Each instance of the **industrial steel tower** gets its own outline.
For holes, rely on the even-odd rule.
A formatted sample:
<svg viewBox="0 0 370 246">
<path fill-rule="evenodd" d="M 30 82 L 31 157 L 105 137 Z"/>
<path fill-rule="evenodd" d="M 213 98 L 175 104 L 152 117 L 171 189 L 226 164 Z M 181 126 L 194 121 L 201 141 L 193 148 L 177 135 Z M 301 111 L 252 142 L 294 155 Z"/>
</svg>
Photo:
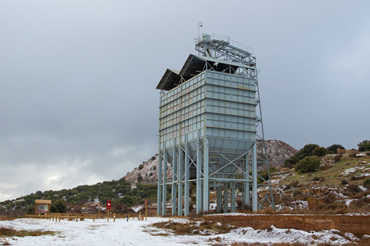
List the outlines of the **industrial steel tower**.
<svg viewBox="0 0 370 246">
<path fill-rule="evenodd" d="M 242 191 L 243 204 L 251 206 L 253 211 L 268 206 L 273 206 L 273 199 L 270 182 L 258 176 L 257 169 L 269 168 L 264 137 L 261 108 L 256 66 L 256 59 L 249 48 L 233 41 L 226 37 L 220 36 L 203 34 L 201 38 L 196 39 L 195 48 L 199 55 L 190 55 L 180 71 L 168 68 L 156 88 L 161 90 L 160 107 L 158 185 L 158 215 L 166 215 L 167 187 L 171 186 L 172 215 L 189 215 L 190 203 L 195 203 L 196 214 L 210 210 L 210 190 L 217 191 L 217 212 L 229 212 L 228 200 L 230 195 L 231 207 L 231 212 L 235 212 L 235 196 L 236 190 Z M 167 178 L 168 165 L 172 166 L 172 179 Z M 195 187 L 196 196 L 191 198 L 190 189 Z M 265 186 L 259 196 L 257 192 L 258 186 Z M 257 156 L 257 148 L 261 150 L 262 154 Z"/>
</svg>

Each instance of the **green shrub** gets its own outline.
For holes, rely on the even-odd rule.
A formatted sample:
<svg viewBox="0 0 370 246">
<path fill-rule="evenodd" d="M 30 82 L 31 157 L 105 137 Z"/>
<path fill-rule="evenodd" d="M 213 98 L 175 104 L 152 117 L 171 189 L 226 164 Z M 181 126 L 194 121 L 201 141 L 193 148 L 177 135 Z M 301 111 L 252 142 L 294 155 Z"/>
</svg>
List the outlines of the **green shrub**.
<svg viewBox="0 0 370 246">
<path fill-rule="evenodd" d="M 359 149 L 358 147 L 358 149 L 360 152 L 365 151 L 370 151 L 370 140 L 364 140 L 358 144 Z"/>
<path fill-rule="evenodd" d="M 125 196 L 121 198 L 120 201 L 121 202 L 125 204 L 127 206 L 132 206 L 134 201 L 134 198 L 131 196 Z"/>
<path fill-rule="evenodd" d="M 67 211 L 67 205 L 65 201 L 63 200 L 58 200 L 54 202 L 53 203 L 50 208 L 50 212 L 59 213 L 66 213 Z"/>
<path fill-rule="evenodd" d="M 334 154 L 337 153 L 338 148 L 339 149 L 345 149 L 342 145 L 338 144 L 334 144 L 328 147 L 327 148 L 327 149 L 329 152 Z"/>
<path fill-rule="evenodd" d="M 35 214 L 35 205 L 31 205 L 27 207 L 26 212 L 28 214 Z"/>
<path fill-rule="evenodd" d="M 138 170 L 142 170 L 144 167 L 143 163 L 142 165 L 141 163 L 138 168 L 140 169 Z"/>
<path fill-rule="evenodd" d="M 143 181 L 143 177 L 139 174 L 137 179 L 138 183 L 142 182 Z"/>
<path fill-rule="evenodd" d="M 317 147 L 312 151 L 312 155 L 315 155 L 321 157 L 326 155 L 328 151 L 327 150 L 326 148 L 322 147 Z"/>
<path fill-rule="evenodd" d="M 319 157 L 315 156 L 307 156 L 298 162 L 295 167 L 296 171 L 300 172 L 301 173 L 305 173 L 315 171 L 319 169 L 320 165 L 320 161 Z"/>
<path fill-rule="evenodd" d="M 291 156 L 291 157 L 285 160 L 284 165 L 285 167 L 289 168 L 293 168 L 296 163 L 297 165 L 298 160 L 299 161 L 296 156 Z"/>
</svg>

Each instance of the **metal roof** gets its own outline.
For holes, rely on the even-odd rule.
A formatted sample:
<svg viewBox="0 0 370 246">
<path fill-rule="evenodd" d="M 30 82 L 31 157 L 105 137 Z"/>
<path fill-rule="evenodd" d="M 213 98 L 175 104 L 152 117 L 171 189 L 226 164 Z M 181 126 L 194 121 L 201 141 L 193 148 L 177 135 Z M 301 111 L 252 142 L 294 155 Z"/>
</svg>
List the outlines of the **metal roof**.
<svg viewBox="0 0 370 246">
<path fill-rule="evenodd" d="M 160 81 L 156 88 L 156 89 L 167 90 L 165 91 L 170 90 L 178 85 L 182 76 L 179 76 L 180 71 L 172 69 L 167 69 Z"/>
<path fill-rule="evenodd" d="M 181 77 L 186 81 L 187 80 L 206 70 L 206 62 L 207 64 L 207 68 L 216 71 L 223 72 L 230 68 L 229 73 L 234 73 L 239 67 L 248 68 L 248 66 L 244 64 L 221 59 L 211 58 L 213 57 L 207 57 L 190 54 L 182 68 L 181 71 L 171 69 L 167 69 L 159 83 L 155 89 L 167 90 L 166 91 L 173 89 L 180 83 Z"/>
</svg>

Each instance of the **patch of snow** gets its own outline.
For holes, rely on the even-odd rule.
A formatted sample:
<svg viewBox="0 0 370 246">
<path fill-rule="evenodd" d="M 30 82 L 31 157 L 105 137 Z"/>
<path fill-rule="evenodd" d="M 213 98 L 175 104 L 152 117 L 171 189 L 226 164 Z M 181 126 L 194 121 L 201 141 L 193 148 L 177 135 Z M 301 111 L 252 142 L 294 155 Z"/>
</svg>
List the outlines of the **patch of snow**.
<svg viewBox="0 0 370 246">
<path fill-rule="evenodd" d="M 317 245 L 318 244 L 331 244 L 340 245 L 344 244 L 351 243 L 351 241 L 337 234 L 335 230 L 329 230 L 317 232 L 314 231 L 308 232 L 300 230 L 290 229 L 279 229 L 272 226 L 268 229 L 264 230 L 255 230 L 252 228 L 239 228 L 234 230 L 227 234 L 221 236 L 223 242 L 231 243 L 236 241 L 240 243 L 257 243 L 255 242 L 262 243 L 270 244 L 279 243 L 289 243 L 293 242 L 306 245 L 311 244 Z"/>
<path fill-rule="evenodd" d="M 312 231 L 308 232 L 300 230 L 290 229 L 280 229 L 273 226 L 265 230 L 255 230 L 249 227 L 239 228 L 233 230 L 228 233 L 215 235 L 175 235 L 170 231 L 149 226 L 153 223 L 171 221 L 179 223 L 189 223 L 189 220 L 182 218 L 170 218 L 148 217 L 147 221 L 132 220 L 118 219 L 109 222 L 105 219 L 96 219 L 94 223 L 91 219 L 84 219 L 86 221 L 74 222 L 63 220 L 59 222 L 41 219 L 18 219 L 11 221 L 0 221 L 0 227 L 9 227 L 19 230 L 46 230 L 55 231 L 56 235 L 48 235 L 32 237 L 14 237 L 1 239 L 7 241 L 12 245 L 38 245 L 42 246 L 49 245 L 109 245 L 113 246 L 124 245 L 151 245 L 155 246 L 166 245 L 176 246 L 181 245 L 209 245 L 221 239 L 224 244 L 245 243 L 265 243 L 269 244 L 278 243 L 289 243 L 294 242 L 305 245 L 312 244 L 332 244 L 339 245 L 351 243 L 360 240 L 351 233 L 345 233 L 344 236 L 339 235 L 338 230 Z M 238 212 L 234 215 L 241 215 Z"/>
<path fill-rule="evenodd" d="M 345 201 L 345 205 L 348 207 L 353 200 L 354 202 L 354 199 L 348 199 Z"/>
<path fill-rule="evenodd" d="M 363 169 L 364 169 L 364 166 L 360 166 L 362 167 L 355 167 L 347 169 L 340 174 L 340 176 L 345 177 L 346 177 Z"/>
<path fill-rule="evenodd" d="M 136 212 L 136 213 L 142 209 L 143 209 L 143 205 L 139 205 L 132 207 L 132 210 Z"/>
</svg>

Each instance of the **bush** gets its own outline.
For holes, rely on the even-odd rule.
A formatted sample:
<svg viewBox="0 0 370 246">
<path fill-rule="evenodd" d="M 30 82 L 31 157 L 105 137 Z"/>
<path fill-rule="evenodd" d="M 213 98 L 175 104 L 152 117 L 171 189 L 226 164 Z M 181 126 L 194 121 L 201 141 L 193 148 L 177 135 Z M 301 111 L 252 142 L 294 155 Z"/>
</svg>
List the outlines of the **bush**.
<svg viewBox="0 0 370 246">
<path fill-rule="evenodd" d="M 303 173 L 305 173 L 315 171 L 319 169 L 320 165 L 320 161 L 319 157 L 315 156 L 308 156 L 306 157 L 297 163 L 295 167 L 296 171 Z"/>
<path fill-rule="evenodd" d="M 359 149 L 358 147 L 358 149 L 360 152 L 365 151 L 370 151 L 370 140 L 364 140 L 358 144 Z"/>
<path fill-rule="evenodd" d="M 345 179 L 342 179 L 341 182 L 342 185 L 347 185 L 348 183 L 349 182 Z"/>
<path fill-rule="evenodd" d="M 132 206 L 134 202 L 134 200 L 132 196 L 124 196 L 124 197 L 120 199 L 120 202 L 124 203 L 126 206 Z"/>
<path fill-rule="evenodd" d="M 293 156 L 289 158 L 284 162 L 284 166 L 288 168 L 290 168 L 294 167 L 297 163 L 305 158 L 305 157 L 310 156 L 316 155 L 317 156 L 323 156 L 327 154 L 327 150 L 324 148 L 316 144 L 307 144 L 301 149 L 300 149 L 298 153 Z"/>
<path fill-rule="evenodd" d="M 363 185 L 364 187 L 369 188 L 370 188 L 370 179 L 366 179 L 365 181 L 364 179 Z"/>
<path fill-rule="evenodd" d="M 138 183 L 142 182 L 143 181 L 143 177 L 139 174 L 137 179 Z"/>
<path fill-rule="evenodd" d="M 138 170 L 142 170 L 144 167 L 143 163 L 142 165 L 141 163 L 138 168 L 140 169 Z"/>
<path fill-rule="evenodd" d="M 67 206 L 65 201 L 63 200 L 58 200 L 56 201 L 52 204 L 50 208 L 50 212 L 59 213 L 66 213 L 67 211 Z"/>
<path fill-rule="evenodd" d="M 284 165 L 285 167 L 289 168 L 293 168 L 295 164 L 299 161 L 296 156 L 291 156 L 291 157 L 285 160 Z"/>
<path fill-rule="evenodd" d="M 35 205 L 31 205 L 27 207 L 26 212 L 28 214 L 35 214 Z"/>
<path fill-rule="evenodd" d="M 345 149 L 342 145 L 338 144 L 334 144 L 328 147 L 327 148 L 327 149 L 329 152 L 335 154 L 333 153 L 337 153 L 337 150 L 340 149 Z"/>
<path fill-rule="evenodd" d="M 316 147 L 312 152 L 312 154 L 320 157 L 325 156 L 327 153 L 328 152 L 326 148 L 322 147 Z"/>
</svg>

